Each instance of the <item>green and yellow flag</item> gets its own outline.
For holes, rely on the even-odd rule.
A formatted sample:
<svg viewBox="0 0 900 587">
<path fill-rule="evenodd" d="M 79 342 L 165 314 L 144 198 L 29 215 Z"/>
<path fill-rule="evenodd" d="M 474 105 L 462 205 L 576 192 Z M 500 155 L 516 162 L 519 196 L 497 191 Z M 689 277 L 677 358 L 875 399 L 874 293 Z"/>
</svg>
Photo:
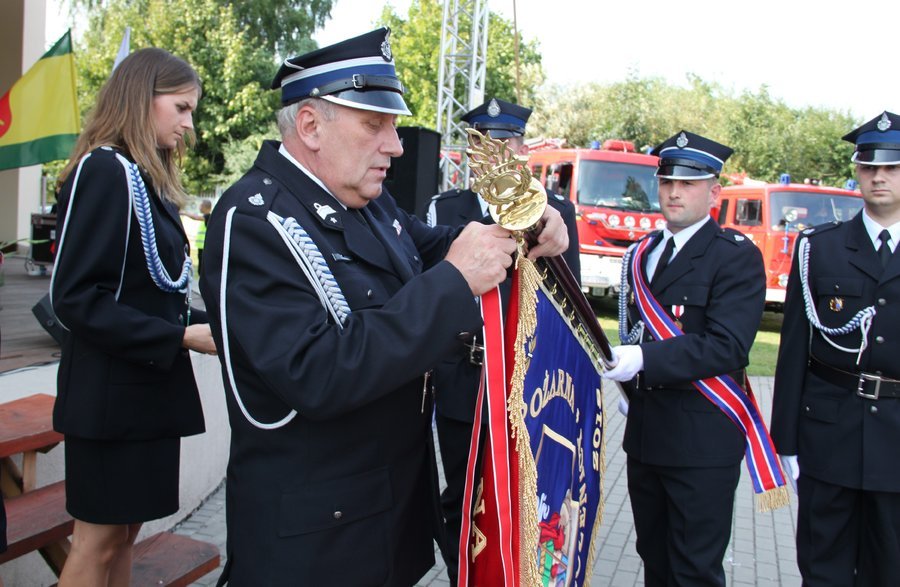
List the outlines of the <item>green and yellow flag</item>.
<svg viewBox="0 0 900 587">
<path fill-rule="evenodd" d="M 65 33 L 41 59 L 24 74 L 0 100 L 0 170 L 20 167 L 68 158 L 80 130 L 80 118 L 77 104 L 75 82 L 76 77 L 70 31 Z"/>
</svg>

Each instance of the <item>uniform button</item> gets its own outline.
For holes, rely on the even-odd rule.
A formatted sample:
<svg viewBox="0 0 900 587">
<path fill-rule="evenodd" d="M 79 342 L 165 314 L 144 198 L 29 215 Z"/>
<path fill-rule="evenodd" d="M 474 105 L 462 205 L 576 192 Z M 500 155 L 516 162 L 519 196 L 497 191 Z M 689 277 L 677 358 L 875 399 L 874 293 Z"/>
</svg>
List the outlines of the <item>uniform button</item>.
<svg viewBox="0 0 900 587">
<path fill-rule="evenodd" d="M 414 255 L 413 258 L 415 261 L 419 261 L 419 257 L 416 255 Z"/>
<path fill-rule="evenodd" d="M 462 331 L 457 333 L 456 338 L 463 341 L 468 340 L 471 336 L 472 338 L 472 333 L 470 332 Z"/>
<path fill-rule="evenodd" d="M 688 301 L 688 297 L 687 296 L 683 296 L 683 301 Z"/>
<path fill-rule="evenodd" d="M 810 412 L 811 408 L 809 406 L 805 406 L 804 409 L 806 412 Z"/>
<path fill-rule="evenodd" d="M 840 289 L 840 286 L 837 284 L 834 285 L 834 290 L 837 291 Z"/>
<path fill-rule="evenodd" d="M 343 515 L 341 511 L 335 511 L 333 514 L 333 518 L 336 520 L 338 520 L 342 519 Z"/>
<path fill-rule="evenodd" d="M 875 414 L 878 412 L 878 407 L 873 405 L 874 406 L 870 406 L 870 413 Z"/>
<path fill-rule="evenodd" d="M 179 315 L 178 318 L 179 323 L 182 324 L 184 323 L 184 317 L 183 315 Z"/>
<path fill-rule="evenodd" d="M 885 298 L 879 298 L 877 301 L 877 303 L 881 306 L 885 306 L 886 304 L 887 303 Z"/>
<path fill-rule="evenodd" d="M 882 374 L 882 371 L 878 370 L 874 372 L 876 373 L 875 374 L 879 376 L 883 375 Z"/>
<path fill-rule="evenodd" d="M 880 344 L 884 342 L 884 337 L 880 336 L 875 336 L 877 337 L 875 339 L 876 343 Z"/>
<path fill-rule="evenodd" d="M 370 289 L 368 289 L 366 295 L 368 299 L 372 299 L 373 297 L 373 291 Z"/>
</svg>

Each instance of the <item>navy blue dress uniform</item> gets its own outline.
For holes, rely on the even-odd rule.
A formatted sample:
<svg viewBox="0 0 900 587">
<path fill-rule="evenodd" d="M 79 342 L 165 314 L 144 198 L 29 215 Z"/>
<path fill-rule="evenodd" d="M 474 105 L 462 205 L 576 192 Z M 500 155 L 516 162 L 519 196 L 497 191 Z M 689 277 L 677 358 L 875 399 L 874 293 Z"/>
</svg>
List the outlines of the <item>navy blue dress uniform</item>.
<svg viewBox="0 0 900 587">
<path fill-rule="evenodd" d="M 434 565 L 433 538 L 440 534 L 438 491 L 431 430 L 432 397 L 423 375 L 482 326 L 477 306 L 463 275 L 443 258 L 458 230 L 432 227 L 403 211 L 386 191 L 359 210 L 347 209 L 275 142 L 265 142 L 252 169 L 222 196 L 209 221 L 202 283 L 223 365 L 232 438 L 227 478 L 228 565 L 220 581 L 237 586 L 310 585 L 411 586 Z M 320 86 L 336 88 L 339 103 L 389 113 L 406 110 L 393 69 L 386 29 L 379 30 L 288 61 L 276 77 L 286 104 L 321 92 Z M 341 79 L 357 76 L 358 83 L 376 84 L 360 91 L 342 89 Z M 312 259 L 320 275 L 306 274 L 300 251 Z M 288 218 L 301 227 L 303 236 L 281 230 Z M 306 75 L 287 80 L 293 71 Z"/>
<path fill-rule="evenodd" d="M 663 239 L 677 244 L 677 251 L 667 265 L 658 260 L 650 283 L 650 290 L 668 315 L 677 321 L 685 335 L 657 342 L 646 330 L 632 344 L 639 344 L 643 355 L 643 368 L 627 386 L 630 398 L 623 447 L 628 456 L 628 483 L 637 536 L 637 550 L 644 562 L 645 585 L 726 585 L 722 563 L 730 534 L 734 498 L 745 448 L 744 436 L 732 421 L 690 383 L 695 380 L 729 374 L 743 387 L 745 380 L 744 368 L 764 310 L 765 281 L 761 251 L 739 232 L 719 227 L 708 215 L 674 234 L 660 231 L 644 237 L 655 240 L 645 258 L 659 257 Z M 653 154 L 660 156 L 657 176 L 663 179 L 690 181 L 716 178 L 732 149 L 691 133 L 681 132 L 655 148 Z M 627 305 L 625 331 L 632 330 L 641 318 L 633 297 L 634 277 L 629 266 L 627 278 L 628 290 L 621 293 L 620 305 Z"/>
<path fill-rule="evenodd" d="M 475 408 L 482 370 L 481 338 L 477 336 L 455 355 L 440 363 L 433 371 L 437 423 L 442 465 L 447 485 L 441 495 L 441 502 L 450 548 L 445 554 L 448 571 L 452 584 L 456 581 L 458 546 L 461 525 L 464 487 Z M 520 138 L 524 136 L 527 122 L 533 110 L 500 99 L 492 98 L 464 115 L 461 119 L 475 129 L 497 139 Z M 453 189 L 434 196 L 426 213 L 429 225 L 461 226 L 473 221 L 492 222 L 486 202 L 472 190 Z M 580 262 L 575 207 L 566 197 L 547 191 L 548 203 L 559 211 L 566 225 L 570 245 L 563 257 L 576 279 L 580 284 Z M 510 279 L 501 284 L 501 294 L 505 305 L 509 297 Z"/>
<path fill-rule="evenodd" d="M 202 408 L 188 352 L 182 345 L 186 323 L 206 323 L 205 313 L 194 308 L 190 313 L 186 291 L 164 292 L 152 280 L 120 153 L 107 146 L 90 152 L 62 186 L 58 202 L 62 222 L 56 265 L 50 289 L 54 311 L 69 333 L 63 344 L 53 416 L 54 428 L 66 436 L 67 507 L 75 518 L 89 522 L 109 524 L 135 523 L 169 515 L 178 509 L 179 438 L 204 432 Z M 158 197 L 149 179 L 145 179 L 159 258 L 169 275 L 180 275 L 189 247 L 176 206 Z M 112 457 L 120 461 L 120 472 L 112 476 L 96 461 Z M 79 459 L 86 451 L 105 455 L 88 463 Z"/>
<path fill-rule="evenodd" d="M 865 193 L 866 208 L 852 220 L 812 227 L 798 236 L 787 292 L 774 390 L 771 434 L 780 455 L 796 455 L 799 464 L 797 550 L 804 585 L 900 586 L 900 364 L 900 257 L 895 250 L 900 231 L 900 222 L 888 227 L 891 240 L 886 244 L 877 237 L 883 228 L 869 216 L 870 201 L 884 198 Z M 900 117 L 887 111 L 843 138 L 857 145 L 852 160 L 861 166 L 900 166 Z M 893 206 L 900 205 L 895 190 Z"/>
</svg>

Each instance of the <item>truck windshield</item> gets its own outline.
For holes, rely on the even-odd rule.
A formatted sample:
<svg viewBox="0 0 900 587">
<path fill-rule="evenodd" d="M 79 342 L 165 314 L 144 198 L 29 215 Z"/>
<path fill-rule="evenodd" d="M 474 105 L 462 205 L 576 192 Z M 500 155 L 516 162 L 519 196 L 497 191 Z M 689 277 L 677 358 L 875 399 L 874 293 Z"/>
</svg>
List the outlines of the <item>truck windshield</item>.
<svg viewBox="0 0 900 587">
<path fill-rule="evenodd" d="M 658 194 L 658 183 L 655 174 L 656 167 L 652 166 L 615 162 L 592 160 L 581 160 L 579 169 L 577 187 L 577 200 L 579 204 L 585 205 L 646 212 L 658 212 L 660 208 Z"/>
<path fill-rule="evenodd" d="M 798 231 L 816 225 L 834 221 L 845 221 L 854 217 L 863 206 L 864 200 L 860 197 L 810 192 L 771 192 L 771 223 L 773 229 L 779 229 L 783 230 L 786 225 L 789 231 Z"/>
</svg>

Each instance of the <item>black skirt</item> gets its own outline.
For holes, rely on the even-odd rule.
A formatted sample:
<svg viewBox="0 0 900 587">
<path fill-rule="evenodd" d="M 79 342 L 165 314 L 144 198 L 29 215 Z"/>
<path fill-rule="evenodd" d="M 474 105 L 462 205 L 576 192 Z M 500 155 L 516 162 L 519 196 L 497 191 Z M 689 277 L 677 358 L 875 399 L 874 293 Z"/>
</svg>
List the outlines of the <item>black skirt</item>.
<svg viewBox="0 0 900 587">
<path fill-rule="evenodd" d="M 127 440 L 94 440 L 65 436 L 66 506 L 69 513 L 78 520 L 98 524 L 133 524 L 161 518 L 178 512 L 180 445 L 180 438 L 135 441 Z"/>
</svg>

